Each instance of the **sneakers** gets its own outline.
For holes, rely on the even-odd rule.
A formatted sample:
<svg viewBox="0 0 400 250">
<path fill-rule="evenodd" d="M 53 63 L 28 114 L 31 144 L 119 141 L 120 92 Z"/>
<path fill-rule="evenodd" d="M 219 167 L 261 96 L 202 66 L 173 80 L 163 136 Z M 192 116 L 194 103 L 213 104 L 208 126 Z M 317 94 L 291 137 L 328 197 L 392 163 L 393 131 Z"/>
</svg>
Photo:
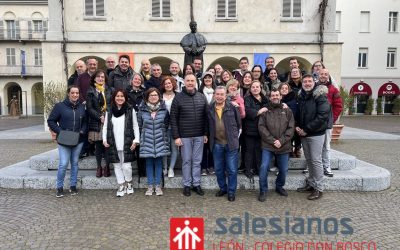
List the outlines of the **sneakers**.
<svg viewBox="0 0 400 250">
<path fill-rule="evenodd" d="M 133 194 L 134 192 L 133 186 L 132 183 L 128 182 L 127 184 L 126 191 L 127 194 Z"/>
<path fill-rule="evenodd" d="M 278 168 L 274 166 L 275 167 L 272 167 L 268 170 L 271 172 L 279 171 L 278 170 Z"/>
<path fill-rule="evenodd" d="M 64 196 L 63 189 L 64 188 L 57 188 L 57 190 L 56 197 L 59 198 L 63 197 Z"/>
<path fill-rule="evenodd" d="M 168 172 L 168 176 L 169 178 L 173 178 L 174 176 L 174 170 L 171 168 L 169 168 Z"/>
<path fill-rule="evenodd" d="M 126 191 L 126 187 L 124 185 L 120 185 L 117 191 L 117 192 L 116 196 L 119 197 L 123 197 L 125 195 Z"/>
<path fill-rule="evenodd" d="M 146 196 L 151 196 L 152 195 L 154 191 L 154 187 L 153 186 L 149 186 L 146 192 L 145 193 Z"/>
<path fill-rule="evenodd" d="M 214 168 L 209 168 L 208 167 L 207 172 L 212 175 L 213 174 L 215 174 Z"/>
<path fill-rule="evenodd" d="M 203 176 L 207 176 L 207 170 L 206 169 L 202 169 L 201 175 Z"/>
<path fill-rule="evenodd" d="M 158 184 L 155 188 L 155 190 L 156 196 L 160 196 L 163 195 L 163 192 L 160 186 Z"/>
<path fill-rule="evenodd" d="M 324 169 L 324 175 L 328 177 L 333 177 L 334 176 L 332 171 L 329 169 Z"/>
<path fill-rule="evenodd" d="M 78 192 L 76 186 L 71 186 L 69 191 L 72 197 L 73 196 L 78 194 Z"/>
<path fill-rule="evenodd" d="M 301 172 L 304 174 L 308 174 L 309 173 L 308 169 L 305 169 Z"/>
</svg>

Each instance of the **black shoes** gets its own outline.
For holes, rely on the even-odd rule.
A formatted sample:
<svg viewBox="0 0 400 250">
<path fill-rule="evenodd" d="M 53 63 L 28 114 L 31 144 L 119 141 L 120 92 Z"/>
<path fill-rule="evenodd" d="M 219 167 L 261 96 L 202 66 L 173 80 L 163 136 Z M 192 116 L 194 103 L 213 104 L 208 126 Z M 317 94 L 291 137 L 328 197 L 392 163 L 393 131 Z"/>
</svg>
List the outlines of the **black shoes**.
<svg viewBox="0 0 400 250">
<path fill-rule="evenodd" d="M 328 177 L 333 177 L 334 176 L 332 171 L 330 170 L 328 170 L 324 169 L 324 175 Z"/>
<path fill-rule="evenodd" d="M 232 202 L 235 201 L 235 194 L 228 194 L 228 201 Z"/>
<path fill-rule="evenodd" d="M 63 188 L 57 188 L 57 190 L 56 197 L 59 198 L 63 197 L 64 195 Z"/>
<path fill-rule="evenodd" d="M 265 202 L 266 200 L 266 192 L 260 192 L 258 198 L 259 201 L 261 202 Z"/>
<path fill-rule="evenodd" d="M 183 190 L 183 195 L 186 196 L 191 196 L 190 186 L 189 188 L 189 186 L 185 186 Z"/>
<path fill-rule="evenodd" d="M 296 190 L 299 192 L 313 192 L 314 190 L 315 189 L 311 186 L 307 184 L 305 187 L 299 188 Z"/>
<path fill-rule="evenodd" d="M 284 188 L 280 187 L 277 187 L 275 191 L 280 195 L 282 196 L 286 196 L 284 197 L 288 196 L 288 193 L 287 192 Z"/>
<path fill-rule="evenodd" d="M 323 196 L 323 192 L 316 190 L 315 190 L 306 198 L 309 200 L 315 200 L 319 199 Z"/>
<path fill-rule="evenodd" d="M 78 194 L 78 192 L 76 186 L 71 186 L 69 191 L 72 197 L 73 196 Z"/>
<path fill-rule="evenodd" d="M 226 193 L 227 195 L 227 191 L 224 191 L 220 190 L 214 195 L 217 197 L 221 197 L 225 195 Z"/>
<path fill-rule="evenodd" d="M 204 195 L 204 191 L 202 190 L 201 186 L 193 186 L 193 191 L 199 195 L 202 196 Z"/>
</svg>

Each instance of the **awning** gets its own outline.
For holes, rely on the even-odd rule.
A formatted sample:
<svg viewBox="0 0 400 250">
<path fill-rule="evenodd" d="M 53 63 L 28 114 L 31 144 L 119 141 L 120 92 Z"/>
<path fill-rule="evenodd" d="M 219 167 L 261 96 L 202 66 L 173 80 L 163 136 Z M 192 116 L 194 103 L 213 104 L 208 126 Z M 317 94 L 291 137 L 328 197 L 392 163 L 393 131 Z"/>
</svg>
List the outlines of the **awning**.
<svg viewBox="0 0 400 250">
<path fill-rule="evenodd" d="M 400 91 L 398 85 L 392 82 L 387 82 L 380 87 L 378 92 L 378 96 L 393 95 L 400 95 Z"/>
<path fill-rule="evenodd" d="M 366 83 L 364 82 L 360 82 L 353 85 L 353 86 L 350 90 L 350 94 L 355 95 L 368 95 L 368 96 L 372 95 L 372 91 L 370 86 Z"/>
</svg>

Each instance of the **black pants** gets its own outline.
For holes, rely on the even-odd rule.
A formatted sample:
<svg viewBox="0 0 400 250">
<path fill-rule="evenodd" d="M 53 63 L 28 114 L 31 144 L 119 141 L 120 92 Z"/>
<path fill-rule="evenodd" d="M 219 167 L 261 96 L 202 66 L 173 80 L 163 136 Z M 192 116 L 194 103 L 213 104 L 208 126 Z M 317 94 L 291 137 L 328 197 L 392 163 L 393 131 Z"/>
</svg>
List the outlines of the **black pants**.
<svg viewBox="0 0 400 250">
<path fill-rule="evenodd" d="M 299 135 L 298 136 L 297 132 L 295 132 L 293 137 L 292 140 L 292 145 L 293 145 L 295 149 L 300 149 L 301 147 L 301 139 Z"/>
<path fill-rule="evenodd" d="M 209 143 L 208 142 L 204 145 L 203 150 L 203 154 L 202 158 L 201 167 L 202 171 L 204 169 L 212 168 L 214 167 L 213 156 L 211 152 L 209 147 Z"/>
<path fill-rule="evenodd" d="M 102 141 L 96 141 L 94 142 L 95 148 L 95 155 L 98 168 L 99 167 L 101 167 L 101 163 L 103 156 L 106 162 L 106 165 L 109 166 L 109 158 L 105 148 Z"/>
<path fill-rule="evenodd" d="M 250 136 L 246 135 L 245 138 L 245 172 L 247 174 L 253 173 L 254 174 L 258 174 L 259 168 L 260 170 L 261 160 L 261 138 L 258 136 Z"/>
</svg>

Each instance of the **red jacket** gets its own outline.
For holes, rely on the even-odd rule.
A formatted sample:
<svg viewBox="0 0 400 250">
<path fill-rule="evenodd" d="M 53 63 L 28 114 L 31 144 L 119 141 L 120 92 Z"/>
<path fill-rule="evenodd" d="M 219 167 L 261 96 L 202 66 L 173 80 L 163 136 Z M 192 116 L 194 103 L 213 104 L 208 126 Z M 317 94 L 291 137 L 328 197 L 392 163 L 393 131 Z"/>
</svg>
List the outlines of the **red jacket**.
<svg viewBox="0 0 400 250">
<path fill-rule="evenodd" d="M 328 88 L 327 98 L 330 104 L 331 104 L 333 116 L 333 123 L 335 123 L 340 115 L 343 109 L 343 102 L 339 91 L 334 85 L 329 82 L 327 84 L 323 84 Z"/>
</svg>

